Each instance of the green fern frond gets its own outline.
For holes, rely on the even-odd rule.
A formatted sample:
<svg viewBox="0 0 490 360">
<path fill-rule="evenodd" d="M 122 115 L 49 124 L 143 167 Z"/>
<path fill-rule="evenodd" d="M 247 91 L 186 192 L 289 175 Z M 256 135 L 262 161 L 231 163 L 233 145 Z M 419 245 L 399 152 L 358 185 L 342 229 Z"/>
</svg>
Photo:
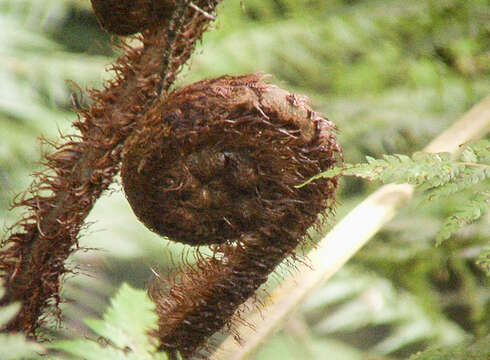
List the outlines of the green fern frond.
<svg viewBox="0 0 490 360">
<path fill-rule="evenodd" d="M 340 174 L 346 176 L 353 176 L 366 179 L 371 181 L 380 180 L 384 183 L 409 183 L 417 186 L 422 190 L 435 189 L 447 184 L 456 184 L 463 187 L 472 185 L 483 181 L 490 176 L 490 162 L 487 164 L 479 161 L 488 161 L 490 145 L 490 141 L 482 140 L 472 147 L 466 147 L 463 152 L 464 156 L 461 160 L 471 159 L 471 162 L 452 160 L 449 153 L 433 153 L 417 152 L 410 157 L 402 154 L 388 155 L 383 155 L 382 159 L 377 159 L 367 156 L 365 163 L 353 164 L 346 164 L 342 167 L 338 167 L 319 174 L 300 185 L 300 187 L 320 178 L 329 178 Z"/>
<path fill-rule="evenodd" d="M 488 211 L 490 200 L 490 191 L 484 191 L 474 195 L 470 200 L 460 206 L 460 207 L 456 213 L 446 219 L 436 237 L 436 245 L 440 245 L 445 240 L 449 238 L 454 233 L 466 225 L 472 223 L 481 217 L 485 213 Z"/>
<path fill-rule="evenodd" d="M 463 151 L 461 156 L 462 160 L 467 162 L 474 163 L 490 164 L 490 140 L 482 140 L 471 146 L 467 146 Z"/>
<path fill-rule="evenodd" d="M 91 319 L 84 321 L 99 337 L 96 341 L 89 338 L 60 341 L 50 344 L 50 348 L 62 351 L 78 359 L 91 360 L 98 360 L 102 359 L 109 360 L 167 360 L 167 354 L 157 351 L 156 347 L 149 337 L 148 332 L 157 327 L 157 316 L 154 312 L 154 304 L 143 290 L 132 289 L 128 284 L 123 284 L 118 292 L 111 301 L 111 305 L 104 315 L 102 320 L 96 319 Z"/>
<path fill-rule="evenodd" d="M 342 167 L 337 167 L 317 175 L 299 186 L 303 186 L 319 178 L 327 178 L 339 175 L 352 176 L 372 181 L 379 180 L 385 183 L 409 183 L 414 185 L 423 192 L 425 199 L 429 201 L 463 191 L 479 183 L 486 182 L 490 176 L 490 141 L 482 140 L 471 146 L 465 146 L 459 158 L 454 160 L 449 153 L 439 153 L 435 154 L 422 152 L 417 152 L 410 156 L 397 154 L 393 155 L 385 155 L 380 159 L 366 157 L 367 162 L 356 164 L 346 164 Z M 488 210 L 490 198 L 490 192 L 484 191 L 475 194 L 458 209 L 457 213 L 447 218 L 436 237 L 436 244 L 439 245 L 462 227 L 477 220 Z"/>
<path fill-rule="evenodd" d="M 340 334 L 355 334 L 363 329 L 374 329 L 381 326 L 392 327 L 392 331 L 384 336 L 380 337 L 371 350 L 375 353 L 387 355 L 421 341 L 430 341 L 441 346 L 451 346 L 457 344 L 464 336 L 463 330 L 450 320 L 443 317 L 441 313 L 431 311 L 417 298 L 405 291 L 394 287 L 388 280 L 375 274 L 353 266 L 346 266 L 317 293 L 312 296 L 303 308 L 307 318 L 317 317 L 320 313 L 324 314 L 321 321 L 317 322 L 313 328 L 316 335 L 323 336 L 333 336 Z"/>
<path fill-rule="evenodd" d="M 468 344 L 461 345 L 447 349 L 448 348 L 443 348 L 431 349 L 421 352 L 410 357 L 409 360 L 445 360 L 449 359 L 454 360 L 485 360 L 490 358 L 490 348 L 488 345 L 490 342 L 490 336 L 486 336 L 468 345 Z"/>
</svg>

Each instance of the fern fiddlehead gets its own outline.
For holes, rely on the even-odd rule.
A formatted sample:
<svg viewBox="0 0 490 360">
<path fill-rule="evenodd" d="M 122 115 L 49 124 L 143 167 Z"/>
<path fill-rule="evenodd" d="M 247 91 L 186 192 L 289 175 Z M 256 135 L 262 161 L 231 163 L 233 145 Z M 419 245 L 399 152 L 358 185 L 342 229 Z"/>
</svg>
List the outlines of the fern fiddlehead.
<svg viewBox="0 0 490 360">
<path fill-rule="evenodd" d="M 318 213 L 328 207 L 335 183 L 329 180 L 317 182 L 313 188 L 298 190 L 294 186 L 322 169 L 330 168 L 339 157 L 340 151 L 333 134 L 334 125 L 311 110 L 302 98 L 264 82 L 261 74 L 252 74 L 236 77 L 228 76 L 196 83 L 174 92 L 150 109 L 142 121 L 142 128 L 129 139 L 125 147 L 122 171 L 123 184 L 128 200 L 139 219 L 154 231 L 173 240 L 193 245 L 222 243 L 236 241 L 245 236 L 270 235 L 279 232 L 302 233 L 315 222 Z"/>
<path fill-rule="evenodd" d="M 191 355 L 214 333 L 227 324 L 240 305 L 248 299 L 281 261 L 291 254 L 304 237 L 308 228 L 318 221 L 318 214 L 333 208 L 337 177 L 315 182 L 312 186 L 299 189 L 294 186 L 322 170 L 330 168 L 341 159 L 341 151 L 334 135 L 335 125 L 310 109 L 305 99 L 264 82 L 260 73 L 240 76 L 227 76 L 195 83 L 174 92 L 153 107 L 141 122 L 142 128 L 129 139 L 125 147 L 122 168 L 123 185 L 128 199 L 137 217 L 152 230 L 173 240 L 192 245 L 214 244 L 212 258 L 200 257 L 196 265 L 185 267 L 169 282 L 167 291 L 155 287 L 151 292 L 160 318 L 158 336 L 164 349 L 176 349 L 185 355 Z"/>
<path fill-rule="evenodd" d="M 163 23 L 168 21 L 176 7 L 176 0 L 164 0 L 160 1 L 148 0 L 107 0 L 103 1 L 97 0 L 91 0 L 92 6 L 101 26 L 110 32 L 119 35 L 130 35 L 148 29 L 157 28 Z"/>
</svg>

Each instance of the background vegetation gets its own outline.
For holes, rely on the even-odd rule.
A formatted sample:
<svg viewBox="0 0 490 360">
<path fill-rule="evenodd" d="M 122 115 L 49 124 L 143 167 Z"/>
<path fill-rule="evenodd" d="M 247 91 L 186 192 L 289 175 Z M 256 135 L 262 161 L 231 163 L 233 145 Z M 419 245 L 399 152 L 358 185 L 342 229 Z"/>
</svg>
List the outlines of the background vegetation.
<svg viewBox="0 0 490 360">
<path fill-rule="evenodd" d="M 366 156 L 379 157 L 383 154 L 411 154 L 420 149 L 490 91 L 490 7 L 486 0 L 383 0 L 245 0 L 245 11 L 238 0 L 224 0 L 215 31 L 207 34 L 200 51 L 180 80 L 181 84 L 226 73 L 234 74 L 261 71 L 274 75 L 273 83 L 311 97 L 315 108 L 327 115 L 341 129 L 339 136 L 348 163 L 358 163 Z M 330 281 L 310 297 L 301 310 L 257 355 L 257 359 L 324 359 L 326 354 L 335 354 L 335 359 L 400 359 L 431 346 L 456 346 L 474 337 L 483 337 L 490 332 L 490 299 L 488 270 L 476 263 L 490 239 L 489 215 L 455 233 L 438 247 L 434 246 L 436 236 L 445 218 L 456 210 L 476 192 L 489 187 L 488 179 L 464 191 L 432 201 L 416 200 L 389 224 Z M 40 153 L 45 150 L 38 141 L 39 135 L 56 140 L 59 131 L 67 133 L 75 116 L 71 110 L 73 98 L 84 104 L 83 88 L 100 86 L 102 80 L 110 75 L 103 70 L 117 54 L 111 46 L 111 37 L 99 29 L 88 0 L 0 0 L 0 219 L 9 225 L 17 215 L 8 211 L 9 201 L 30 184 L 29 174 L 39 169 Z M 100 200 L 90 218 L 81 246 L 98 250 L 81 251 L 72 259 L 77 274 L 69 277 L 64 287 L 66 302 L 63 307 L 66 318 L 60 330 L 46 330 L 46 337 L 57 338 L 95 336 L 80 319 L 100 317 L 116 290 L 124 281 L 137 288 L 145 288 L 152 279 L 152 268 L 170 270 L 176 266 L 186 248 L 157 237 L 138 223 L 125 201 L 119 185 L 114 185 L 112 193 Z M 380 184 L 346 177 L 340 190 L 339 218 Z"/>
</svg>

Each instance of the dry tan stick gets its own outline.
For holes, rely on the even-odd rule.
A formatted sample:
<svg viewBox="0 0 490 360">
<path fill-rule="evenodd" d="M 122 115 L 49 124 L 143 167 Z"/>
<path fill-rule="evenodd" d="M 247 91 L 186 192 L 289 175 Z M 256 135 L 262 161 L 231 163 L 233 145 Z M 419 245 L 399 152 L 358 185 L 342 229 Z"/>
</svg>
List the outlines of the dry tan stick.
<svg viewBox="0 0 490 360">
<path fill-rule="evenodd" d="M 389 184 L 381 187 L 357 206 L 334 227 L 319 243 L 317 248 L 309 253 L 309 260 L 307 265 L 300 265 L 296 271 L 282 282 L 271 294 L 260 312 L 247 313 L 241 314 L 249 323 L 254 324 L 254 330 L 246 325 L 240 326 L 237 330 L 243 340 L 241 346 L 232 337 L 228 337 L 216 351 L 211 359 L 218 360 L 240 360 L 247 359 L 257 351 L 261 344 L 265 342 L 270 335 L 280 328 L 287 318 L 303 301 L 305 297 L 334 274 L 374 235 L 389 221 L 393 218 L 400 208 L 410 201 L 414 192 L 414 186 L 407 184 Z M 480 138 L 490 131 L 490 95 L 468 112 L 458 121 L 432 141 L 424 150 L 428 152 L 449 152 L 454 155 L 458 153 L 461 144 Z M 301 278 L 301 282 L 296 281 Z"/>
<path fill-rule="evenodd" d="M 460 146 L 466 142 L 480 138 L 486 135 L 490 130 L 490 95 L 489 95 L 479 103 L 472 107 L 460 120 L 455 123 L 448 129 L 442 133 L 423 149 L 424 151 L 432 153 L 441 152 L 449 152 L 456 156 L 460 147 Z"/>
</svg>

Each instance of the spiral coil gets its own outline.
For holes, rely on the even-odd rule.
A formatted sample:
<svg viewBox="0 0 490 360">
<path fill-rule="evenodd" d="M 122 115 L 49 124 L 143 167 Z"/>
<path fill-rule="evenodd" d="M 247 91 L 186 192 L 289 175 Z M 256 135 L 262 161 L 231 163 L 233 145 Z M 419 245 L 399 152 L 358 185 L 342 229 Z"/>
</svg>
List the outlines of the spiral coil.
<svg viewBox="0 0 490 360">
<path fill-rule="evenodd" d="M 333 181 L 322 179 L 307 187 L 299 189 L 296 186 L 316 174 L 332 166 L 340 157 L 340 150 L 333 135 L 334 125 L 310 109 L 305 99 L 264 82 L 261 73 L 235 77 L 227 76 L 195 83 L 173 93 L 151 109 L 142 122 L 142 129 L 129 139 L 124 152 L 122 170 L 123 185 L 130 204 L 137 217 L 151 230 L 172 240 L 194 245 L 237 241 L 251 235 L 260 237 L 289 231 L 298 239 L 316 221 L 318 214 L 330 206 L 335 186 Z"/>
</svg>

